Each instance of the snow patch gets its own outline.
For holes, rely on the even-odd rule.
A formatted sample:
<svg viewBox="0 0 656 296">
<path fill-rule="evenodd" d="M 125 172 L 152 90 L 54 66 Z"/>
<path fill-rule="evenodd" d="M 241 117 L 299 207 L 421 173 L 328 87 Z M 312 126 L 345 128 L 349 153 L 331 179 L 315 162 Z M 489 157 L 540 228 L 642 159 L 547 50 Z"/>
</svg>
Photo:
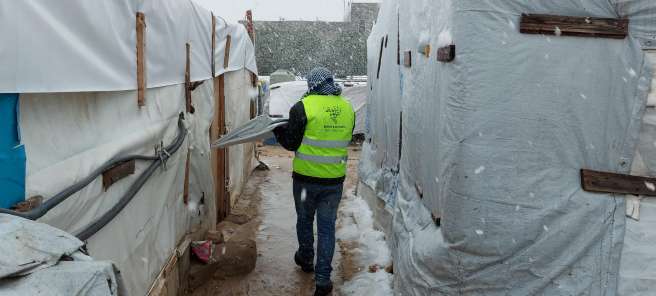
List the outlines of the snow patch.
<svg viewBox="0 0 656 296">
<path fill-rule="evenodd" d="M 627 71 L 630 76 L 633 77 L 637 77 L 637 73 L 633 68 L 629 68 L 631 69 L 627 69 L 629 70 Z"/>
<path fill-rule="evenodd" d="M 483 170 L 484 172 L 486 168 L 483 166 L 478 167 L 475 171 L 476 176 L 477 175 L 483 172 Z"/>
<path fill-rule="evenodd" d="M 479 229 L 478 229 L 474 231 L 476 232 L 475 233 L 480 236 L 484 235 L 484 231 Z"/>
<path fill-rule="evenodd" d="M 453 44 L 453 41 L 452 36 L 450 30 L 444 30 L 438 35 L 438 39 L 437 44 L 438 48 L 446 46 Z"/>
<path fill-rule="evenodd" d="M 341 289 L 342 295 L 393 295 L 392 284 L 392 279 L 393 275 L 386 272 L 385 267 L 391 265 L 391 253 L 385 239 L 385 235 L 381 232 L 374 229 L 374 222 L 372 212 L 367 204 L 362 198 L 349 193 L 342 202 L 338 218 L 338 228 L 336 232 L 336 236 L 339 241 L 348 241 L 357 243 L 357 248 L 353 250 L 354 254 L 354 261 L 362 271 L 358 273 L 349 281 L 344 283 Z M 370 272 L 369 266 L 382 266 L 373 272 Z"/>
<path fill-rule="evenodd" d="M 305 202 L 305 201 L 307 197 L 307 192 L 305 188 L 303 188 L 301 192 L 300 198 L 301 200 L 301 202 Z"/>
</svg>

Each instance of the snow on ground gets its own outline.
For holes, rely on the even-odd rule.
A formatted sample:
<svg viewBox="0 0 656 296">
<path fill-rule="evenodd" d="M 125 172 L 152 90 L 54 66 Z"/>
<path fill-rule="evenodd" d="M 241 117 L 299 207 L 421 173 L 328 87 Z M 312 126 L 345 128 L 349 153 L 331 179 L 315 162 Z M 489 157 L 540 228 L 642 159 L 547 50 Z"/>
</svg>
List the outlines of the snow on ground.
<svg viewBox="0 0 656 296">
<path fill-rule="evenodd" d="M 342 295 L 393 295 L 392 282 L 392 274 L 385 271 L 385 268 L 391 265 L 391 255 L 383 233 L 374 229 L 373 222 L 373 215 L 367 204 L 362 198 L 349 193 L 342 203 L 339 214 L 338 221 L 340 226 L 336 231 L 337 240 L 355 242 L 357 246 L 353 249 L 355 264 L 359 265 L 360 272 L 355 275 L 351 280 L 344 283 L 341 289 Z"/>
</svg>

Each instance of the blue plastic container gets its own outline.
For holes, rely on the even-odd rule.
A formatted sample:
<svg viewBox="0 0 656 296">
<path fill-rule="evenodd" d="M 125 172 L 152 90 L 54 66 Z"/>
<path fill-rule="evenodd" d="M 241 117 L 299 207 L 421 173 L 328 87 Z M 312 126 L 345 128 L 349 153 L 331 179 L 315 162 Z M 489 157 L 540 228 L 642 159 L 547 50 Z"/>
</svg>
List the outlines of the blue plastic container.
<svg viewBox="0 0 656 296">
<path fill-rule="evenodd" d="M 24 146 L 20 144 L 20 136 L 18 126 L 18 94 L 0 94 L 0 208 L 9 208 L 25 199 L 26 156 Z"/>
</svg>

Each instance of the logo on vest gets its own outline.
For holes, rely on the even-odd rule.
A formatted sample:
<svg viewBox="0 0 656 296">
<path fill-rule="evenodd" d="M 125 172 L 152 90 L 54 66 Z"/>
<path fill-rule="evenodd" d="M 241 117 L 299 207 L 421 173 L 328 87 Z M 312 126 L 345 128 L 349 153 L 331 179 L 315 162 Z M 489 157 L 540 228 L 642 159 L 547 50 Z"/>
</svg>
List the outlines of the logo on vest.
<svg viewBox="0 0 656 296">
<path fill-rule="evenodd" d="M 338 123 L 337 118 L 341 115 L 342 109 L 337 106 L 333 106 L 335 107 L 327 107 L 325 110 L 325 112 L 329 114 L 330 119 L 335 123 Z"/>
</svg>

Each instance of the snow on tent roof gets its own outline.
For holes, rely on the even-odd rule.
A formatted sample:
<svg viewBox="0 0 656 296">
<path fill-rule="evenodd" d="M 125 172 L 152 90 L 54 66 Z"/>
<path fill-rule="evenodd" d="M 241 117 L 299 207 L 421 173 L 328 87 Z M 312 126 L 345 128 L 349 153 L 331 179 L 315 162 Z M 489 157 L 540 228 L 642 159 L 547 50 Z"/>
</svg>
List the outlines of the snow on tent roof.
<svg viewBox="0 0 656 296">
<path fill-rule="evenodd" d="M 124 0 L 100 1 L 69 0 L 64 3 L 45 0 L 28 1 L 2 1 L 3 14 L 0 20 L 0 34 L 3 38 L 0 47 L 0 93 L 111 91 L 137 89 L 136 68 L 136 12 L 144 12 L 146 22 L 146 80 L 149 88 L 183 83 L 186 60 L 186 43 L 191 43 L 191 81 L 205 80 L 211 77 L 211 42 L 212 24 L 211 13 L 193 2 L 174 0 L 150 1 Z M 244 27 L 238 24 L 229 24 L 217 17 L 215 58 L 216 75 L 245 68 L 257 74 L 253 45 Z M 231 35 L 230 59 L 227 68 L 223 67 L 227 35 Z"/>
</svg>

